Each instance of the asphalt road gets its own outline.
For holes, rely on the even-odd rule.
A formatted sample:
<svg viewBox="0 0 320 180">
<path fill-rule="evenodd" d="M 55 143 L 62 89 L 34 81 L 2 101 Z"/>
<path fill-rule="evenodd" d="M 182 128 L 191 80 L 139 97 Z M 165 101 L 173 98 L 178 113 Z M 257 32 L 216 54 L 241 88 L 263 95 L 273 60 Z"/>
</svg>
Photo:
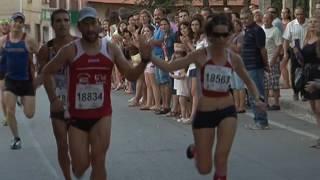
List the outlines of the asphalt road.
<svg viewBox="0 0 320 180">
<path fill-rule="evenodd" d="M 213 175 L 203 176 L 198 175 L 193 162 L 185 158 L 185 147 L 193 141 L 190 125 L 179 124 L 172 119 L 155 115 L 151 112 L 143 112 L 135 108 L 129 108 L 126 103 L 130 97 L 120 92 L 112 93 L 113 109 L 113 116 L 111 144 L 107 159 L 108 179 L 115 180 L 211 180 Z M 271 112 L 269 117 L 272 122 L 271 130 L 261 131 L 252 131 L 244 128 L 244 124 L 253 121 L 249 114 L 239 116 L 238 130 L 229 161 L 229 180 L 320 180 L 320 151 L 309 147 L 320 133 L 314 124 L 296 118 L 282 112 Z M 48 113 L 48 101 L 43 89 L 39 89 L 37 95 L 37 105 L 35 118 L 29 120 L 24 117 L 20 108 L 16 109 L 23 149 L 14 151 L 9 149 L 11 138 L 8 127 L 0 127 L 0 180 L 50 180 L 63 179 L 56 158 L 56 148 Z M 86 175 L 90 174 L 90 169 Z"/>
</svg>

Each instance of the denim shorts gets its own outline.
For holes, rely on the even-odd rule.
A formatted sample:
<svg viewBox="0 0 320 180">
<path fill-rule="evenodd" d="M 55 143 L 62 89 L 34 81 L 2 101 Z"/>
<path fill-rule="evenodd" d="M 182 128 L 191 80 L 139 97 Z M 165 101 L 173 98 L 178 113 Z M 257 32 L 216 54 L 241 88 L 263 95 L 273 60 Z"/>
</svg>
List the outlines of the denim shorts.
<svg viewBox="0 0 320 180">
<path fill-rule="evenodd" d="M 155 76 L 157 84 L 161 85 L 168 84 L 172 81 L 171 80 L 168 72 L 163 71 L 160 69 L 156 67 L 155 72 Z"/>
<path fill-rule="evenodd" d="M 155 67 L 155 75 L 156 83 L 159 85 L 163 85 L 171 83 L 171 78 L 170 80 L 169 72 L 166 72 L 157 67 Z M 160 61 L 160 59 L 163 60 L 162 56 L 156 56 Z"/>
</svg>

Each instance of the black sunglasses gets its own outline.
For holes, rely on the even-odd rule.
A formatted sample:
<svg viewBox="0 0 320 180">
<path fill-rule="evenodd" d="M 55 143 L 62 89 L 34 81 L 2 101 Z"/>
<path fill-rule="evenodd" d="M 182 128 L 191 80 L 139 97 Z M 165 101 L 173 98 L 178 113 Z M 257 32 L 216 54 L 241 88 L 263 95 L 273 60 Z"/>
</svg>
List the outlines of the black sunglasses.
<svg viewBox="0 0 320 180">
<path fill-rule="evenodd" d="M 216 32 L 212 32 L 211 35 L 213 37 L 218 37 L 216 38 L 220 37 L 224 37 L 225 38 L 229 36 L 231 34 L 228 32 L 222 33 Z"/>
</svg>

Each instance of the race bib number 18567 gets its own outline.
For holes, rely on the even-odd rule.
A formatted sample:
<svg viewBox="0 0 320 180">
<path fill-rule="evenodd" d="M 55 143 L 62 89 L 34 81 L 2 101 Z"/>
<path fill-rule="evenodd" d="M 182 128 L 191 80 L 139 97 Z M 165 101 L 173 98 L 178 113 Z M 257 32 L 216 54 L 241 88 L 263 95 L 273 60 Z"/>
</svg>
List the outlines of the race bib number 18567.
<svg viewBox="0 0 320 180">
<path fill-rule="evenodd" d="M 95 109 L 100 108 L 103 106 L 104 98 L 104 89 L 102 84 L 77 84 L 76 89 L 76 95 L 75 108 L 78 109 Z"/>
<path fill-rule="evenodd" d="M 232 70 L 229 68 L 217 66 L 208 65 L 205 67 L 204 74 L 204 89 L 211 91 L 224 92 L 228 91 L 232 73 Z"/>
</svg>

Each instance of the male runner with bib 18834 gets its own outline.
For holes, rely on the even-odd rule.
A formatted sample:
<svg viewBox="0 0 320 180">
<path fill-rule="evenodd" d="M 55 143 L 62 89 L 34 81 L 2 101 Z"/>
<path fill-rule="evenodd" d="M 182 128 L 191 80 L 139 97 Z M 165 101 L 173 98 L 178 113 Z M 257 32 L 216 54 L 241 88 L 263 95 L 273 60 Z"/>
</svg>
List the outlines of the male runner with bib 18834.
<svg viewBox="0 0 320 180">
<path fill-rule="evenodd" d="M 53 86 L 45 86 L 48 97 L 50 101 L 50 116 L 52 120 L 52 124 L 54 135 L 56 139 L 57 148 L 58 154 L 58 160 L 63 173 L 66 180 L 71 180 L 70 169 L 70 162 L 68 146 L 68 129 L 69 123 L 68 119 L 64 115 L 66 106 L 67 88 L 67 79 L 66 77 L 67 73 L 64 65 L 54 76 Z M 49 41 L 40 48 L 37 58 L 39 65 L 39 71 L 54 57 L 61 48 L 76 39 L 76 37 L 73 37 L 70 33 L 70 21 L 69 12 L 63 9 L 54 10 L 51 16 L 51 25 L 54 31 L 55 38 Z"/>
<path fill-rule="evenodd" d="M 111 129 L 111 116 L 112 112 L 110 94 L 112 69 L 115 64 L 124 76 L 130 80 L 136 80 L 145 69 L 148 60 L 142 57 L 142 62 L 138 65 L 134 67 L 127 61 L 119 47 L 109 41 L 105 38 L 99 40 L 99 24 L 96 10 L 90 7 L 85 7 L 79 11 L 78 28 L 82 35 L 81 38 L 62 48 L 58 53 L 44 68 L 42 72 L 43 73 L 45 86 L 50 87 L 52 83 L 51 77 L 66 64 L 68 73 L 67 111 L 70 118 L 70 126 L 68 134 L 72 168 L 74 174 L 77 178 L 81 178 L 91 163 L 92 170 L 91 175 L 91 179 L 95 180 L 102 179 L 107 179 L 107 175 L 105 165 L 106 153 L 109 146 Z M 51 97 L 50 101 L 53 102 L 59 97 Z"/>
<path fill-rule="evenodd" d="M 256 87 L 245 68 L 240 57 L 228 49 L 228 39 L 233 30 L 232 22 L 228 16 L 224 14 L 218 14 L 211 19 L 207 24 L 205 30 L 208 43 L 208 47 L 194 51 L 185 57 L 176 59 L 175 61 L 169 62 L 161 61 L 153 58 L 152 62 L 162 69 L 170 72 L 188 67 L 193 62 L 199 70 L 196 76 L 198 80 L 199 97 L 199 101 L 197 106 L 197 110 L 193 119 L 192 126 L 194 139 L 194 143 L 187 148 L 187 154 L 188 158 L 195 158 L 196 166 L 200 174 L 207 174 L 211 172 L 212 166 L 212 151 L 215 138 L 217 134 L 217 143 L 215 148 L 214 159 L 215 171 L 213 180 L 226 180 L 227 176 L 228 158 L 236 131 L 237 121 L 237 113 L 235 107 L 233 98 L 229 90 L 231 81 L 232 73 L 234 71 L 241 77 L 246 84 L 249 90 L 255 98 L 255 102 L 258 108 L 262 111 L 266 111 L 266 105 L 260 101 L 260 95 Z M 151 48 L 147 43 L 143 44 L 140 43 L 141 53 L 147 53 Z"/>
<path fill-rule="evenodd" d="M 28 118 L 33 118 L 35 111 L 35 89 L 36 87 L 35 82 L 37 82 L 35 79 L 35 67 L 33 63 L 33 55 L 37 52 L 38 48 L 37 43 L 27 35 L 23 32 L 25 17 L 22 13 L 18 12 L 12 15 L 11 19 L 10 28 L 10 32 L 8 35 L 1 37 L 0 42 L 0 48 L 2 48 L 2 60 L 6 67 L 5 75 L 5 79 L 4 98 L 6 105 L 6 114 L 8 123 L 14 138 L 11 145 L 11 149 L 21 149 L 21 141 L 19 136 L 17 122 L 15 116 L 17 99 L 20 95 L 22 101 L 24 114 Z"/>
</svg>

